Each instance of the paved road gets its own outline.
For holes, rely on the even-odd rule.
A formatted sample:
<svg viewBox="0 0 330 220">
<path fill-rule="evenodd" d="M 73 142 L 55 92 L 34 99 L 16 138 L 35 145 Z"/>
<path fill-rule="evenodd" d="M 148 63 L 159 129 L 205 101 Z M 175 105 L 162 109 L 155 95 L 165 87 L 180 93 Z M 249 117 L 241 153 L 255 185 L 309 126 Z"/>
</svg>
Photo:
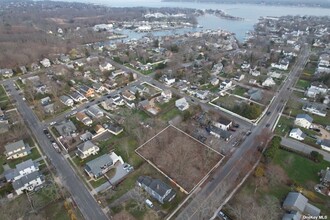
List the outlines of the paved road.
<svg viewBox="0 0 330 220">
<path fill-rule="evenodd" d="M 310 49 L 305 46 L 299 56 L 297 61 L 292 68 L 287 79 L 284 83 L 271 104 L 268 110 L 270 114 L 262 119 L 257 126 L 252 129 L 252 134 L 248 136 L 238 149 L 234 153 L 224 166 L 218 168 L 213 176 L 213 181 L 206 185 L 197 195 L 179 214 L 176 219 L 194 219 L 198 220 L 205 216 L 205 207 L 213 201 L 220 201 L 219 205 L 226 200 L 227 195 L 220 193 L 225 182 L 230 182 L 234 179 L 240 178 L 238 174 L 244 169 L 243 163 L 244 164 L 246 154 L 252 150 L 257 148 L 260 143 L 255 142 L 256 137 L 261 134 L 267 128 L 273 127 L 275 123 L 279 113 L 284 106 L 286 101 L 288 100 L 291 93 L 290 88 L 294 86 L 294 84 L 299 77 L 301 71 L 308 59 Z M 213 212 L 219 207 L 214 207 L 208 212 Z M 210 218 L 214 213 L 208 213 Z M 255 154 L 256 158 L 259 154 Z"/>
<path fill-rule="evenodd" d="M 325 160 L 330 162 L 330 153 L 320 149 L 318 149 L 303 143 L 289 138 L 282 138 L 281 144 L 284 146 L 289 148 L 293 150 L 299 151 L 306 154 L 310 154 L 312 150 L 313 151 L 316 151 L 323 155 Z"/>
<path fill-rule="evenodd" d="M 16 102 L 17 109 L 26 123 L 26 124 L 31 130 L 37 141 L 39 145 L 56 169 L 61 180 L 63 184 L 68 190 L 71 194 L 78 207 L 83 215 L 87 220 L 103 220 L 108 219 L 106 215 L 103 212 L 101 208 L 85 187 L 81 180 L 76 174 L 72 168 L 69 163 L 61 154 L 57 153 L 43 132 L 43 127 L 34 113 L 31 109 L 18 93 L 13 85 L 13 80 L 6 80 L 4 83 L 10 91 L 9 93 Z"/>
</svg>

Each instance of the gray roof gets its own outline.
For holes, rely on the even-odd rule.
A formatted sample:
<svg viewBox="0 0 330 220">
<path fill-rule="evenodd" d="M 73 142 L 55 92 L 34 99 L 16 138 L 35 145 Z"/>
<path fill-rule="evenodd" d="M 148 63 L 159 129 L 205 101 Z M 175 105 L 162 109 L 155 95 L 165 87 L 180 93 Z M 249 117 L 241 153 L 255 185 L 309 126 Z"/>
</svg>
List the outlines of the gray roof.
<svg viewBox="0 0 330 220">
<path fill-rule="evenodd" d="M 312 216 L 318 216 L 316 217 L 320 216 L 320 211 L 321 213 L 320 209 L 309 203 L 307 203 L 304 210 L 304 213 L 308 214 Z"/>
<path fill-rule="evenodd" d="M 162 181 L 158 179 L 152 179 L 151 177 L 145 176 L 140 176 L 137 181 L 142 184 L 149 187 L 152 190 L 160 196 L 162 197 L 165 196 L 165 195 L 167 191 L 173 189 L 170 187 Z"/>
<path fill-rule="evenodd" d="M 61 97 L 60 95 L 60 100 L 65 103 L 67 101 L 71 99 L 69 96 L 63 95 Z"/>
<path fill-rule="evenodd" d="M 66 136 L 71 134 L 71 133 L 76 131 L 76 128 L 72 121 L 65 121 L 67 122 L 63 122 L 60 124 L 55 126 L 56 130 L 58 131 L 61 136 Z"/>
<path fill-rule="evenodd" d="M 296 117 L 296 119 L 305 119 L 309 122 L 312 123 L 313 119 L 312 117 L 307 114 L 298 114 Z"/>
<path fill-rule="evenodd" d="M 301 220 L 302 215 L 298 212 L 293 212 L 291 213 L 287 213 L 283 216 L 282 220 Z"/>
<path fill-rule="evenodd" d="M 220 135 L 221 138 L 226 139 L 230 138 L 232 136 L 231 133 L 225 130 L 223 130 L 215 126 L 211 125 L 210 130 L 215 133 L 219 135 Z"/>
<path fill-rule="evenodd" d="M 42 176 L 42 174 L 38 171 L 31 173 L 23 177 L 16 181 L 12 184 L 14 189 L 16 190 L 21 188 L 22 187 L 26 184 L 27 184 L 36 179 L 39 177 L 41 178 Z"/>
<path fill-rule="evenodd" d="M 290 192 L 287 196 L 283 204 L 283 207 L 295 207 L 297 209 L 301 212 L 303 212 L 308 201 L 308 199 L 300 193 L 296 192 Z"/>
<path fill-rule="evenodd" d="M 5 144 L 5 148 L 7 153 L 13 151 L 14 151 L 22 147 L 25 147 L 25 145 L 23 141 L 24 140 L 21 140 L 19 141 L 7 144 L 6 146 Z"/>
<path fill-rule="evenodd" d="M 86 115 L 87 114 L 92 117 L 102 117 L 104 115 L 103 111 L 102 111 L 98 108 L 94 106 L 92 106 L 86 111 Z"/>
<path fill-rule="evenodd" d="M 15 169 L 10 169 L 12 170 L 5 171 L 5 178 L 8 180 L 6 181 L 11 181 L 13 179 L 17 176 L 20 175 L 19 172 L 27 168 L 34 166 L 34 167 L 38 167 L 39 164 L 31 159 L 29 159 L 29 160 L 21 162 L 22 163 L 17 164 Z"/>
<path fill-rule="evenodd" d="M 290 133 L 298 133 L 296 134 L 303 138 L 304 138 L 306 137 L 306 133 L 305 135 L 301 130 L 302 129 L 297 128 L 293 128 L 295 129 L 292 129 Z"/>
<path fill-rule="evenodd" d="M 228 126 L 231 122 L 232 124 L 232 121 L 224 118 L 219 118 L 217 122 L 223 125 Z"/>
<path fill-rule="evenodd" d="M 321 145 L 325 146 L 330 147 L 330 139 L 325 139 L 321 141 Z"/>
<path fill-rule="evenodd" d="M 97 145 L 96 145 L 90 141 L 87 141 L 85 142 L 78 147 L 79 150 L 84 152 L 85 151 L 86 151 L 94 147 L 97 147 Z"/>
<path fill-rule="evenodd" d="M 109 154 L 105 154 L 93 160 L 86 163 L 85 168 L 89 173 L 93 173 L 92 174 L 97 176 L 98 175 L 105 169 L 102 169 L 110 166 L 114 163 L 113 162 Z"/>
</svg>

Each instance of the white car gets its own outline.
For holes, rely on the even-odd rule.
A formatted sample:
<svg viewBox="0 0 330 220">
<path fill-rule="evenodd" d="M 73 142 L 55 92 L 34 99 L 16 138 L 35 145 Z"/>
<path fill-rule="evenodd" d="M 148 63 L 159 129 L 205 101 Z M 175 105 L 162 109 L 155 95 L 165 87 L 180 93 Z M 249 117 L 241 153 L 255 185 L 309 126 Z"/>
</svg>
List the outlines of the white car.
<svg viewBox="0 0 330 220">
<path fill-rule="evenodd" d="M 52 123 L 51 121 L 49 125 L 51 126 L 56 124 L 56 122 L 54 120 Z"/>
</svg>

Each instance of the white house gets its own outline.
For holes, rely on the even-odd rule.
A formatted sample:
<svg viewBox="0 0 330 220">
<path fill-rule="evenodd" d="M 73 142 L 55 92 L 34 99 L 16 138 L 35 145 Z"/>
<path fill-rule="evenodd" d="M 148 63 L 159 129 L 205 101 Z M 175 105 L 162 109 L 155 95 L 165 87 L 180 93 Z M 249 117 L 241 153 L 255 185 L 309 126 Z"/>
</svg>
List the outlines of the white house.
<svg viewBox="0 0 330 220">
<path fill-rule="evenodd" d="M 25 190 L 29 191 L 33 191 L 37 186 L 39 186 L 44 183 L 45 180 L 43 175 L 37 171 L 35 172 L 33 172 L 24 176 L 18 180 L 12 183 L 14 189 L 17 195 L 18 195 L 22 194 Z"/>
<path fill-rule="evenodd" d="M 289 134 L 290 137 L 298 140 L 305 140 L 303 139 L 307 136 L 298 128 L 294 128 L 294 130 L 293 128 Z"/>
<path fill-rule="evenodd" d="M 215 86 L 219 84 L 219 79 L 217 78 L 212 78 L 210 81 L 211 85 Z"/>
<path fill-rule="evenodd" d="M 171 86 L 175 83 L 176 79 L 174 78 L 167 78 L 167 76 L 164 80 L 164 81 L 167 86 Z"/>
<path fill-rule="evenodd" d="M 296 118 L 294 122 L 295 125 L 308 129 L 309 129 L 313 121 L 313 118 L 311 117 L 307 114 L 298 114 L 296 117 Z"/>
<path fill-rule="evenodd" d="M 289 62 L 281 62 L 278 64 L 276 63 L 272 63 L 271 66 L 272 68 L 276 68 L 282 70 L 287 70 L 289 66 Z"/>
<path fill-rule="evenodd" d="M 208 97 L 209 93 L 209 91 L 207 90 L 200 90 L 196 92 L 196 97 L 202 100 L 204 100 Z"/>
<path fill-rule="evenodd" d="M 316 82 L 312 83 L 310 87 L 308 89 L 306 93 L 306 96 L 311 98 L 315 98 L 318 94 L 324 95 L 328 92 L 328 88 L 325 84 Z"/>
<path fill-rule="evenodd" d="M 307 103 L 303 106 L 302 110 L 308 112 L 312 113 L 313 114 L 318 115 L 322 117 L 325 117 L 327 115 L 327 111 L 325 106 L 317 103 Z"/>
<path fill-rule="evenodd" d="M 20 140 L 20 141 L 15 142 L 5 145 L 5 154 L 7 159 L 15 159 L 26 156 L 31 153 L 31 148 L 22 141 L 24 140 Z"/>
<path fill-rule="evenodd" d="M 250 69 L 249 74 L 251 74 L 251 75 L 256 77 L 260 76 L 261 73 L 259 73 L 261 72 L 255 69 Z"/>
<path fill-rule="evenodd" d="M 319 61 L 317 71 L 320 72 L 330 73 L 330 55 L 328 54 L 322 54 L 319 59 Z"/>
<path fill-rule="evenodd" d="M 262 86 L 269 87 L 271 87 L 275 85 L 276 84 L 272 77 L 268 77 L 262 84 Z"/>
<path fill-rule="evenodd" d="M 13 75 L 13 70 L 11 69 L 0 69 L 0 75 L 4 77 L 12 77 Z"/>
<path fill-rule="evenodd" d="M 187 110 L 189 108 L 189 104 L 184 97 L 175 101 L 175 106 L 181 111 Z"/>
<path fill-rule="evenodd" d="M 213 122 L 213 124 L 214 126 L 223 130 L 229 130 L 229 129 L 232 125 L 232 121 L 229 120 L 224 118 L 219 118 L 218 120 Z"/>
<path fill-rule="evenodd" d="M 164 90 L 160 93 L 162 94 L 158 97 L 157 98 L 158 101 L 161 102 L 165 102 L 165 103 L 170 101 L 171 97 L 172 99 L 172 94 L 171 90 Z"/>
<path fill-rule="evenodd" d="M 29 159 L 29 160 L 21 162 L 22 163 L 17 164 L 15 169 L 10 169 L 12 170 L 5 171 L 5 177 L 8 183 L 9 182 L 13 182 L 31 173 L 39 170 L 39 164 L 35 162 L 31 159 Z"/>
<path fill-rule="evenodd" d="M 327 150 L 325 151 L 330 151 L 330 140 L 328 139 L 323 140 L 321 141 L 321 145 L 322 149 Z"/>
<path fill-rule="evenodd" d="M 108 63 L 103 63 L 105 64 L 101 64 L 100 63 L 99 68 L 101 72 L 114 70 L 115 69 L 112 64 Z"/>
<path fill-rule="evenodd" d="M 60 95 L 60 100 L 64 105 L 69 106 L 73 106 L 74 104 L 73 98 L 72 100 L 70 97 L 69 97 L 65 95 L 61 96 Z"/>
<path fill-rule="evenodd" d="M 222 82 L 219 87 L 220 90 L 224 90 L 229 89 L 232 85 L 232 81 L 228 80 L 226 80 Z"/>
<path fill-rule="evenodd" d="M 84 159 L 91 155 L 96 155 L 99 151 L 100 150 L 99 147 L 94 144 L 90 141 L 88 140 L 80 145 L 77 149 L 76 155 L 80 157 L 82 159 Z"/>
<path fill-rule="evenodd" d="M 46 58 L 45 58 L 39 62 L 46 68 L 50 67 L 51 65 L 50 60 Z"/>
</svg>

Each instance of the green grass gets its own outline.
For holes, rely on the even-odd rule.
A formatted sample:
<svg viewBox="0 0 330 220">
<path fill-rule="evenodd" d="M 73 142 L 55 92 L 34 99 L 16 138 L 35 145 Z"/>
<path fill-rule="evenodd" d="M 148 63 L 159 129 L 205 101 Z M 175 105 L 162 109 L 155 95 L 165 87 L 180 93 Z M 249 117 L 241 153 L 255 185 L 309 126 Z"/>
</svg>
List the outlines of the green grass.
<svg viewBox="0 0 330 220">
<path fill-rule="evenodd" d="M 281 117 L 275 129 L 275 134 L 276 134 L 283 137 L 290 132 L 290 131 L 294 126 L 294 120 L 293 118 L 289 118 L 282 116 Z"/>
<path fill-rule="evenodd" d="M 93 187 L 94 188 L 96 188 L 107 182 L 107 179 L 104 177 L 102 177 L 96 181 L 93 181 L 93 180 L 89 182 Z"/>
<path fill-rule="evenodd" d="M 5 96 L 6 96 L 6 93 L 4 88 L 1 84 L 0 89 L 0 97 Z"/>
<path fill-rule="evenodd" d="M 180 110 L 176 108 L 172 108 L 172 109 L 168 111 L 161 115 L 161 119 L 165 121 L 169 121 L 175 117 L 175 116 L 180 115 L 181 115 L 181 111 Z"/>
<path fill-rule="evenodd" d="M 309 181 L 312 181 L 317 183 L 319 182 L 319 178 L 317 174 L 320 170 L 325 169 L 325 168 L 330 166 L 330 162 L 325 161 L 319 162 L 321 163 L 316 163 L 309 159 L 293 153 L 285 151 L 286 150 L 279 150 L 275 157 L 273 161 L 276 164 L 281 166 L 285 171 L 290 178 L 294 180 L 299 184 L 303 186 Z"/>
<path fill-rule="evenodd" d="M 311 83 L 309 81 L 301 79 L 299 79 L 296 84 L 295 87 L 299 89 L 304 89 L 304 90 L 308 88 L 309 87 Z"/>
<path fill-rule="evenodd" d="M 245 95 L 244 94 L 247 90 L 241 87 L 237 86 L 236 86 L 234 90 L 233 89 L 233 94 L 241 96 Z"/>
<path fill-rule="evenodd" d="M 13 168 L 18 164 L 22 162 L 30 159 L 35 160 L 41 157 L 40 153 L 38 152 L 37 148 L 32 148 L 31 153 L 24 157 L 12 160 L 8 160 L 7 162 L 11 168 Z"/>
<path fill-rule="evenodd" d="M 1 175 L 4 171 L 3 166 L 4 163 L 6 163 L 6 159 L 5 156 L 1 155 L 0 158 L 0 173 Z"/>
</svg>

